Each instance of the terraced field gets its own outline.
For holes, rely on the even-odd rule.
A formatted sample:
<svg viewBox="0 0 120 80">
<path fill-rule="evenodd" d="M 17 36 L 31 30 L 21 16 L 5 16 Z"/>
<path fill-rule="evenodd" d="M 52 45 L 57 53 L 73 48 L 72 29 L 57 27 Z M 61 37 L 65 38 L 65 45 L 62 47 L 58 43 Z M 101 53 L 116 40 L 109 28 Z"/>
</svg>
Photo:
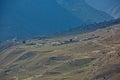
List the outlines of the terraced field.
<svg viewBox="0 0 120 80">
<path fill-rule="evenodd" d="M 79 34 L 72 36 L 62 37 L 49 39 L 45 40 L 46 44 L 39 46 L 38 45 L 40 42 L 40 40 L 34 40 L 33 38 L 32 42 L 37 43 L 33 45 L 28 45 L 21 43 L 6 48 L 1 50 L 0 55 L 0 80 L 119 80 L 120 78 L 120 24 L 106 28 L 97 30 L 96 31 L 80 35 L 81 34 Z M 63 43 L 59 45 L 50 45 L 54 42 L 58 42 L 59 41 L 61 42 L 72 39 L 74 38 L 78 39 L 75 42 Z"/>
</svg>

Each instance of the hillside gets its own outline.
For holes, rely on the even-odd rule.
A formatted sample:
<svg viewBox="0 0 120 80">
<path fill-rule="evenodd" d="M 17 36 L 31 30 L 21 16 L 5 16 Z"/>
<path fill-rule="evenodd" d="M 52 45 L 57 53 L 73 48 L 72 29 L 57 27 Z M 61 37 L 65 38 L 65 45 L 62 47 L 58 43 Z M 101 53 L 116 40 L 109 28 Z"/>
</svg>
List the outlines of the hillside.
<svg viewBox="0 0 120 80">
<path fill-rule="evenodd" d="M 120 4 L 119 6 L 120 2 L 119 0 L 98 0 L 100 1 L 96 0 L 91 0 L 93 1 L 89 0 L 85 0 L 88 4 L 98 10 L 103 11 L 109 14 L 110 15 L 115 18 L 120 18 Z"/>
<path fill-rule="evenodd" d="M 96 22 L 100 22 L 113 19 L 112 16 L 111 16 L 105 12 L 100 10 L 97 10 L 96 7 L 94 7 L 90 5 L 85 1 L 87 0 L 56 0 L 58 3 L 70 12 L 74 15 L 76 16 L 86 23 L 87 22 L 92 22 L 90 23 Z"/>
<path fill-rule="evenodd" d="M 120 24 L 118 24 L 113 26 L 101 29 L 96 30 L 96 31 L 83 34 L 76 34 L 78 35 L 56 38 L 45 39 L 41 40 L 35 39 L 23 41 L 20 41 L 16 44 L 1 51 L 0 54 L 0 80 L 51 80 L 119 80 L 120 74 L 120 49 L 119 51 L 120 45 Z"/>
<path fill-rule="evenodd" d="M 44 34 L 50 34 L 63 31 L 78 26 L 82 24 L 88 24 L 92 22 L 99 22 L 101 21 L 113 19 L 110 15 L 106 13 L 95 9 L 85 3 L 84 0 L 63 0 L 65 1 L 61 2 L 66 5 L 60 5 L 58 1 L 63 1 L 61 0 L 34 0 L 36 1 L 30 0 L 18 0 L 20 1 L 12 0 L 14 1 L 7 0 L 3 0 L 1 1 L 0 2 L 0 7 L 1 11 L 0 16 L 0 42 L 2 39 L 2 41 L 14 38 L 15 37 L 23 38 L 27 36 L 27 37 L 39 35 Z M 72 4 L 71 5 L 71 1 L 73 1 L 72 3 L 74 2 L 74 4 Z M 68 4 L 68 7 L 65 6 Z"/>
<path fill-rule="evenodd" d="M 51 36 L 56 37 L 67 36 L 72 35 L 81 34 L 90 32 L 95 31 L 99 29 L 105 28 L 109 27 L 113 25 L 120 24 L 120 18 L 116 18 L 118 19 L 108 20 L 110 21 L 105 21 L 97 23 L 96 22 L 91 24 L 84 24 L 82 25 L 68 30 L 54 34 Z"/>
<path fill-rule="evenodd" d="M 82 25 L 80 24 L 84 22 L 83 21 L 77 17 L 72 14 L 68 11 L 62 7 L 54 0 L 35 0 L 37 1 L 30 0 L 32 1 L 26 0 L 18 0 L 20 1 L 12 0 L 14 1 L 6 0 L 2 0 L 0 4 L 1 8 L 0 6 L 1 11 L 0 16 L 0 40 L 5 40 L 13 38 L 17 36 L 18 37 L 22 38 L 28 36 L 33 36 L 43 34 L 47 34 L 54 33 L 60 31 L 67 30 L 65 29 L 72 28 L 74 26 Z"/>
</svg>

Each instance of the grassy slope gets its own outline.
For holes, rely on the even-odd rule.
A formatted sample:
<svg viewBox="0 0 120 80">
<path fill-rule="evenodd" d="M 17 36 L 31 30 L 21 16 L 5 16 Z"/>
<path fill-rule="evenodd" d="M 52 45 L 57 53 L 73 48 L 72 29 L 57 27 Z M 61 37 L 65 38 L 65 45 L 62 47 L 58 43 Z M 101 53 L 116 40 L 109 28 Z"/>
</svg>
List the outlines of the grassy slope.
<svg viewBox="0 0 120 80">
<path fill-rule="evenodd" d="M 119 51 L 120 45 L 120 25 L 116 25 L 107 28 L 98 30 L 94 32 L 84 34 L 80 35 L 72 36 L 57 38 L 49 39 L 47 44 L 42 47 L 31 46 L 27 46 L 22 44 L 12 47 L 2 52 L 4 53 L 3 55 L 1 51 L 0 58 L 0 80 L 4 80 L 12 78 L 16 78 L 14 79 L 17 80 L 18 77 L 19 79 L 20 80 L 119 80 L 120 72 L 120 49 Z M 59 40 L 63 41 L 74 37 L 77 37 L 80 41 L 78 42 L 56 46 L 50 46 L 49 44 L 54 41 Z M 100 37 L 88 40 L 83 40 L 85 39 L 94 36 L 99 36 Z M 40 41 L 33 41 L 37 43 Z"/>
</svg>

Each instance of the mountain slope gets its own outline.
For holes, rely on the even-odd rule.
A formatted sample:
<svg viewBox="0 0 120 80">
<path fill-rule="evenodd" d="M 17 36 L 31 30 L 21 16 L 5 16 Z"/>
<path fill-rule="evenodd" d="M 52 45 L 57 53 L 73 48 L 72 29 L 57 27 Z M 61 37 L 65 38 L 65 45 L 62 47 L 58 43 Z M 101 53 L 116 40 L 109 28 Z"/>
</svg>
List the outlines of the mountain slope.
<svg viewBox="0 0 120 80">
<path fill-rule="evenodd" d="M 119 6 L 120 2 L 119 0 L 98 0 L 100 1 L 96 0 L 91 0 L 93 1 L 89 0 L 86 0 L 87 3 L 91 6 L 98 10 L 99 10 L 103 11 L 107 13 L 115 18 L 120 18 L 120 4 Z"/>
<path fill-rule="evenodd" d="M 88 5 L 85 0 L 57 0 L 58 3 L 72 13 L 78 17 L 82 20 L 86 22 L 88 21 L 91 22 L 99 22 L 107 20 L 111 20 L 112 18 L 112 17 L 104 12 L 97 10 L 94 8 Z"/>
<path fill-rule="evenodd" d="M 0 19 L 0 40 L 2 39 L 4 40 L 12 38 L 18 36 L 18 37 L 31 36 L 43 34 L 48 34 L 57 32 L 61 31 L 66 30 L 75 26 L 81 25 L 81 23 L 84 23 L 80 19 L 73 15 L 65 9 L 59 5 L 58 4 L 55 0 L 49 1 L 51 0 L 35 0 L 37 1 L 22 0 L 18 1 L 14 0 L 13 1 L 7 0 L 2 0 L 0 4 L 1 8 Z"/>
<path fill-rule="evenodd" d="M 26 44 L 20 43 L 17 45 L 9 48 L 4 51 L 0 52 L 0 80 L 12 79 L 13 80 L 119 80 L 120 72 L 120 49 L 119 51 L 120 45 L 120 24 L 106 28 L 97 30 L 97 31 L 92 32 L 80 35 L 80 34 L 77 35 L 58 38 L 46 39 L 42 41 L 43 40 L 31 40 L 26 41 Z M 57 45 L 60 41 L 62 44 Z M 77 42 L 72 40 L 77 39 Z M 43 41 L 45 43 L 42 45 Z M 57 44 L 56 45 L 52 45 L 55 44 Z"/>
<path fill-rule="evenodd" d="M 80 26 L 73 28 L 63 32 L 57 33 L 51 36 L 56 37 L 54 36 L 58 37 L 63 36 L 73 35 L 80 34 L 84 34 L 89 32 L 96 31 L 98 29 L 106 28 L 107 27 L 111 27 L 109 26 L 120 24 L 120 18 L 112 20 L 109 21 L 106 21 L 98 23 L 88 24 L 84 24 Z"/>
<path fill-rule="evenodd" d="M 2 0 L 0 3 L 1 8 L 0 19 L 0 40 L 5 40 L 10 39 L 16 37 L 22 37 L 38 35 L 43 34 L 47 34 L 54 33 L 62 31 L 67 30 L 76 26 L 78 26 L 82 24 L 88 24 L 92 22 L 98 22 L 112 19 L 112 17 L 105 13 L 97 10 L 88 5 L 84 0 L 68 0 L 70 1 L 63 0 L 65 1 L 59 0 L 51 0 L 53 1 L 47 0 L 35 0 L 37 1 L 22 0 L 18 1 L 14 0 L 10 1 L 11 0 Z M 58 4 L 59 3 L 61 4 Z M 63 6 L 65 7 L 62 7 Z"/>
</svg>

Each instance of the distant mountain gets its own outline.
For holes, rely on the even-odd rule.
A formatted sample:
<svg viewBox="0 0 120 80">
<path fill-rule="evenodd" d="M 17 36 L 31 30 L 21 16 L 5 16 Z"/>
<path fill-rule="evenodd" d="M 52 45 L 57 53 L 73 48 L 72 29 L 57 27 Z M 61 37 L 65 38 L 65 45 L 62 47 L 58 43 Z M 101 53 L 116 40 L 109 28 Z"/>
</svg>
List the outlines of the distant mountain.
<svg viewBox="0 0 120 80">
<path fill-rule="evenodd" d="M 1 8 L 0 17 L 0 41 L 1 39 L 4 40 L 12 38 L 10 37 L 20 36 L 18 37 L 28 36 L 32 36 L 41 34 L 45 34 L 54 33 L 60 31 L 66 30 L 75 26 L 81 25 L 82 22 L 83 24 L 82 20 L 81 20 L 72 14 L 62 7 L 54 0 L 34 0 L 36 1 L 30 0 L 17 0 L 19 1 L 14 0 L 10 1 L 11 0 L 4 0 L 0 1 L 0 10 Z"/>
<path fill-rule="evenodd" d="M 65 8 L 70 12 L 73 14 L 78 17 L 85 22 L 89 22 L 87 21 L 92 22 L 99 22 L 107 20 L 111 20 L 112 18 L 110 15 L 102 11 L 98 10 L 97 10 L 91 6 L 89 5 L 88 4 L 85 0 L 57 0 L 58 3 Z"/>
<path fill-rule="evenodd" d="M 87 3 L 91 6 L 97 9 L 98 10 L 99 10 L 103 11 L 107 13 L 113 17 L 115 18 L 119 18 L 120 16 L 120 0 L 86 0 Z"/>
<path fill-rule="evenodd" d="M 63 31 L 78 26 L 82 24 L 88 24 L 94 22 L 101 22 L 101 21 L 113 19 L 112 17 L 104 12 L 97 10 L 86 3 L 85 0 L 47 0 L 34 0 L 36 1 L 30 0 L 18 0 L 20 1 L 12 0 L 13 1 L 7 0 L 4 0 L 0 1 L 0 7 L 1 11 L 0 16 L 0 40 L 6 40 L 15 37 L 20 37 L 33 36 L 43 34 L 49 34 Z"/>
</svg>

